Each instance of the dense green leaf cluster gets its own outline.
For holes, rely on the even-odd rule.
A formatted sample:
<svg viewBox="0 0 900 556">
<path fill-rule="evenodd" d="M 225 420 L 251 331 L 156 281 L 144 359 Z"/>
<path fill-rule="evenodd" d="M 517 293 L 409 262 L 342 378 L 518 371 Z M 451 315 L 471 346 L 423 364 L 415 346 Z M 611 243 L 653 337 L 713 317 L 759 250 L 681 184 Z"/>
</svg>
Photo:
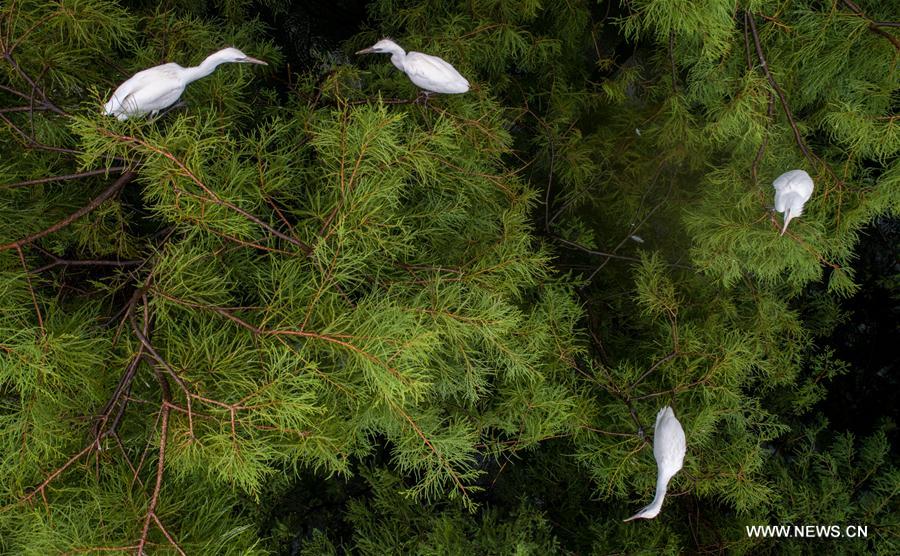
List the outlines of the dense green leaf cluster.
<svg viewBox="0 0 900 556">
<path fill-rule="evenodd" d="M 843 319 L 840 301 L 858 291 L 853 260 L 866 225 L 900 211 L 900 139 L 895 126 L 900 44 L 895 3 L 643 0 L 619 3 L 584 0 L 375 0 L 368 4 L 368 27 L 300 73 L 281 57 L 280 35 L 255 14 L 290 15 L 290 1 L 144 2 L 19 0 L 0 6 L 0 478 L 0 553 L 325 554 L 537 554 L 826 551 L 897 553 L 900 486 L 892 422 L 858 435 L 833 430 L 817 412 L 834 378 L 862 371 L 839 357 L 826 339 Z M 269 68 L 227 65 L 187 88 L 183 105 L 155 118 L 114 120 L 98 110 L 113 88 L 136 71 L 167 60 L 192 65 L 227 44 L 270 62 Z M 414 85 L 383 58 L 352 64 L 347 54 L 383 36 L 450 60 L 474 84 L 471 92 L 417 103 Z M 653 419 L 662 405 L 672 405 L 685 430 L 689 452 L 657 520 L 624 523 L 654 492 Z M 814 196 L 783 237 L 772 207 L 772 178 L 793 167 L 806 169 L 817 183 Z M 746 526 L 767 524 L 869 525 L 867 540 L 775 540 L 747 536 Z"/>
</svg>

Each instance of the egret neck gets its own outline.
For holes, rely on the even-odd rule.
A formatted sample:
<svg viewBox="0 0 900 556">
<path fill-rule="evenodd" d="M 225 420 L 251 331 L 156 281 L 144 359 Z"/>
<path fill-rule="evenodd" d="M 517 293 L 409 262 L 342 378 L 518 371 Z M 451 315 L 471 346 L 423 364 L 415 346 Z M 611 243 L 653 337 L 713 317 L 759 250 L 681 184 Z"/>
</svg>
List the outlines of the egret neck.
<svg viewBox="0 0 900 556">
<path fill-rule="evenodd" d="M 187 84 L 212 74 L 217 67 L 222 64 L 231 61 L 224 52 L 220 51 L 212 54 L 205 59 L 200 65 L 184 68 L 181 74 L 185 84 Z"/>
<path fill-rule="evenodd" d="M 667 490 L 667 485 L 669 478 L 663 476 L 662 472 L 658 472 L 655 496 L 651 503 L 642 509 L 635 515 L 625 520 L 625 522 L 640 518 L 649 519 L 656 517 L 660 513 Z"/>
<path fill-rule="evenodd" d="M 793 215 L 791 209 L 787 208 L 784 214 L 784 221 L 782 230 L 780 235 L 784 235 L 790 221 L 795 215 Z"/>
<path fill-rule="evenodd" d="M 401 71 L 406 72 L 405 64 L 406 56 L 406 51 L 401 47 L 395 43 L 391 43 L 382 47 L 391 54 L 390 60 L 395 67 Z"/>
</svg>

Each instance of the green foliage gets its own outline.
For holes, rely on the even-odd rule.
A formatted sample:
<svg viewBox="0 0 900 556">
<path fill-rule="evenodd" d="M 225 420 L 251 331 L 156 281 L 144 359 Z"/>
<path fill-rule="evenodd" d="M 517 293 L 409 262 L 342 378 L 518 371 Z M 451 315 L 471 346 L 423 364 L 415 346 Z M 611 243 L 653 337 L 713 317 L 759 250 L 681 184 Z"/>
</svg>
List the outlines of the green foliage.
<svg viewBox="0 0 900 556">
<path fill-rule="evenodd" d="M 307 72 L 291 73 L 275 32 L 245 2 L 21 1 L 0 8 L 0 367 L 0 553 L 25 554 L 121 552 L 235 554 L 539 554 L 827 551 L 894 553 L 900 525 L 893 424 L 853 437 L 816 418 L 835 378 L 863 371 L 841 357 L 826 339 L 846 317 L 840 303 L 860 290 L 854 259 L 867 225 L 900 210 L 900 137 L 895 129 L 897 34 L 898 9 L 892 1 L 852 4 L 645 0 L 624 3 L 526 0 L 376 0 L 368 4 L 369 26 Z M 186 89 L 183 106 L 161 116 L 117 121 L 98 110 L 115 86 L 137 70 L 168 60 L 192 65 L 227 44 L 269 61 L 270 67 L 226 65 Z M 414 103 L 415 87 L 384 58 L 349 64 L 348 53 L 387 34 L 407 48 L 442 55 L 472 81 L 473 91 Z M 653 496 L 656 474 L 651 426 L 662 405 L 672 405 L 687 434 L 688 453 L 658 519 L 622 523 Z M 793 167 L 807 169 L 817 183 L 814 195 L 783 237 L 772 207 L 772 179 Z M 762 539 L 747 536 L 746 525 L 787 524 L 870 525 L 867 541 Z M 293 10 L 289 2 L 265 1 L 277 21 Z"/>
</svg>

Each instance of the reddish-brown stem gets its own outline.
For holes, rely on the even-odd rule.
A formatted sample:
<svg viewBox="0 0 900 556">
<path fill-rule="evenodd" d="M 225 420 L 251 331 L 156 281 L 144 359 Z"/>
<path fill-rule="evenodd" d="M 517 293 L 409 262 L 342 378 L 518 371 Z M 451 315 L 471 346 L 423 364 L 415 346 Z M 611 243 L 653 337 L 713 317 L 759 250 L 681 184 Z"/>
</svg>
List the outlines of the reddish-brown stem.
<svg viewBox="0 0 900 556">
<path fill-rule="evenodd" d="M 780 86 L 775 79 L 769 68 L 766 58 L 763 52 L 759 35 L 755 23 L 754 14 L 748 12 L 746 18 L 753 38 L 756 51 L 760 64 L 769 83 L 775 91 L 778 96 L 784 112 L 787 118 L 794 135 L 795 140 L 801 150 L 812 166 L 815 167 L 816 160 L 807 147 L 800 133 L 788 104 L 784 93 Z"/>
<path fill-rule="evenodd" d="M 883 37 L 890 41 L 896 50 L 900 52 L 900 39 L 888 33 L 879 27 L 900 27 L 900 23 L 896 22 L 879 22 L 871 20 L 866 16 L 855 2 L 848 0 L 843 0 L 843 3 L 856 15 L 866 20 L 869 24 L 868 28 L 870 31 Z"/>
<path fill-rule="evenodd" d="M 160 148 L 154 146 L 138 138 L 119 135 L 106 130 L 100 130 L 106 135 L 118 140 L 142 146 L 170 160 L 196 185 L 207 195 L 210 202 L 227 208 L 241 215 L 273 235 L 298 247 L 306 255 L 310 255 L 312 251 L 311 247 L 302 241 L 282 233 L 252 214 L 221 198 L 201 181 L 194 173 L 190 171 L 184 163 L 172 154 Z"/>
<path fill-rule="evenodd" d="M 653 364 L 650 368 L 646 371 L 633 383 L 627 389 L 632 390 L 650 375 L 654 371 L 662 365 L 678 356 L 680 354 L 676 351 L 673 351 Z"/>
<path fill-rule="evenodd" d="M 90 452 L 94 446 L 93 441 L 85 446 L 82 450 L 73 456 L 65 463 L 54 471 L 29 494 L 22 498 L 20 502 L 26 502 L 32 499 L 36 494 L 41 493 L 43 494 L 44 489 L 55 479 L 72 465 L 79 459 Z"/>
<path fill-rule="evenodd" d="M 4 121 L 11 128 L 22 137 L 28 146 L 52 152 L 78 155 L 82 153 L 74 149 L 50 146 L 39 142 L 31 136 L 14 124 L 11 120 L 1 113 L 0 114 L 0 120 Z"/>
<path fill-rule="evenodd" d="M 162 392 L 163 401 L 160 407 L 160 436 L 155 484 L 151 496 L 143 526 L 142 532 L 137 547 L 137 555 L 143 555 L 143 549 L 147 542 L 151 520 L 156 520 L 156 510 L 159 500 L 165 468 L 165 460 L 168 436 L 168 426 L 170 410 L 171 395 L 167 380 L 163 374 L 157 371 L 157 376 Z"/>
<path fill-rule="evenodd" d="M 31 271 L 34 275 L 59 266 L 83 266 L 106 267 L 123 267 L 140 265 L 145 262 L 142 260 L 128 260 L 124 261 L 108 260 L 69 260 L 60 258 L 53 256 L 54 262 L 48 264 Z"/>
<path fill-rule="evenodd" d="M 61 109 L 48 99 L 42 88 L 38 86 L 36 82 L 29 77 L 27 73 L 23 70 L 11 55 L 9 51 L 3 53 L 3 56 L 23 79 L 31 86 L 32 90 L 37 92 L 41 96 L 42 102 L 42 106 L 62 116 L 68 116 L 69 114 Z"/>
<path fill-rule="evenodd" d="M 45 331 L 43 320 L 31 280 L 26 262 L 20 246 L 15 246 L 24 271 L 27 284 L 31 296 L 38 321 L 39 327 L 43 336 L 46 336 L 46 329 Z"/>
<path fill-rule="evenodd" d="M 114 166 L 112 167 L 65 175 L 47 177 L 13 183 L 0 186 L 0 189 L 11 189 L 59 181 L 64 181 L 84 178 L 99 175 L 105 175 L 109 173 L 116 173 L 127 169 L 125 166 Z"/>
<path fill-rule="evenodd" d="M 113 196 L 123 187 L 134 178 L 136 174 L 132 171 L 128 171 L 87 204 L 60 221 L 47 228 L 19 240 L 2 245 L 0 245 L 0 252 L 12 248 L 19 248 L 63 228 L 99 207 L 104 202 Z"/>
</svg>

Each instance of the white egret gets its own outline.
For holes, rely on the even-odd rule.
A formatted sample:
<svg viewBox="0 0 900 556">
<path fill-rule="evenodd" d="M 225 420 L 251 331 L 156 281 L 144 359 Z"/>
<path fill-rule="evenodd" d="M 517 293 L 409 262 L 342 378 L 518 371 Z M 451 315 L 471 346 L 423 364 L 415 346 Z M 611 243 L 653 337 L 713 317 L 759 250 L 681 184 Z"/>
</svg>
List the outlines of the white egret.
<svg viewBox="0 0 900 556">
<path fill-rule="evenodd" d="M 449 63 L 438 57 L 418 52 L 407 52 L 390 39 L 382 39 L 371 47 L 356 52 L 356 54 L 385 53 L 391 54 L 391 61 L 395 67 L 404 72 L 414 84 L 425 91 L 426 99 L 432 93 L 458 94 L 468 92 L 470 83 Z"/>
<path fill-rule="evenodd" d="M 236 48 L 228 47 L 209 56 L 198 66 L 185 68 L 176 63 L 163 64 L 138 72 L 119 86 L 104 107 L 104 114 L 116 116 L 120 120 L 149 113 L 154 116 L 161 110 L 173 105 L 179 98 L 188 84 L 211 74 L 222 63 L 247 63 L 267 65 L 266 62 L 248 56 Z"/>
<path fill-rule="evenodd" d="M 773 184 L 775 191 L 775 210 L 784 214 L 784 222 L 781 234 L 782 236 L 785 232 L 791 219 L 801 215 L 805 204 L 811 197 L 814 187 L 814 182 L 807 172 L 798 169 L 786 172 L 774 180 Z"/>
<path fill-rule="evenodd" d="M 647 519 L 655 518 L 660 512 L 666 492 L 669 480 L 682 468 L 684 457 L 686 453 L 686 441 L 684 432 L 680 423 L 669 406 L 665 406 L 658 413 L 656 421 L 653 443 L 653 449 L 658 469 L 655 497 L 651 503 L 636 514 L 624 521 L 629 521 L 640 518 Z"/>
</svg>

